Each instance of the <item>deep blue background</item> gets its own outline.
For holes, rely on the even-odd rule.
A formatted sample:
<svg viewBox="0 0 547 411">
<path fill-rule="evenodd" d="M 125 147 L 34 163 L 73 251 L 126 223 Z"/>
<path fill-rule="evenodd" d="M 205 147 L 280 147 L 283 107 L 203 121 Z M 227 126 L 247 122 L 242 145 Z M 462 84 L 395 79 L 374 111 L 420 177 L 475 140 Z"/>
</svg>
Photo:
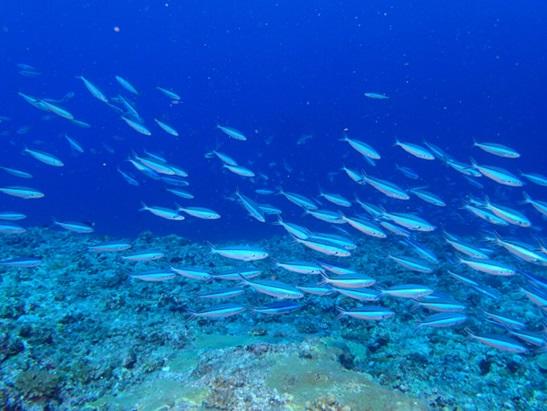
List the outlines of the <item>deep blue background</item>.
<svg viewBox="0 0 547 411">
<path fill-rule="evenodd" d="M 374 202 L 382 196 L 356 186 L 341 174 L 331 183 L 326 176 L 344 164 L 356 168 L 367 167 L 358 155 L 338 140 L 343 129 L 377 147 L 384 158 L 371 173 L 406 185 L 410 183 L 394 170 L 394 162 L 415 168 L 431 190 L 455 199 L 453 205 L 461 205 L 463 193 L 471 189 L 456 173 L 441 166 L 414 159 L 392 146 L 395 137 L 418 142 L 425 138 L 439 145 L 464 162 L 471 155 L 489 164 L 503 164 L 513 170 L 545 172 L 547 65 L 547 2 L 533 1 L 519 3 L 492 1 L 281 1 L 53 1 L 0 2 L 0 114 L 12 119 L 1 124 L 0 165 L 23 168 L 36 175 L 33 181 L 22 181 L 1 173 L 0 185 L 27 184 L 46 191 L 46 199 L 28 202 L 1 196 L 0 209 L 16 209 L 29 213 L 28 224 L 49 224 L 53 218 L 96 222 L 98 232 L 120 235 L 135 234 L 145 229 L 211 239 L 221 236 L 243 238 L 268 232 L 260 223 L 250 222 L 240 207 L 224 199 L 237 188 L 251 195 L 257 186 L 221 170 L 220 162 L 204 159 L 204 152 L 217 146 L 254 170 L 270 175 L 269 187 L 282 185 L 289 190 L 315 195 L 319 184 L 352 197 L 355 191 Z M 133 149 L 141 153 L 144 148 L 165 154 L 169 159 L 190 171 L 191 190 L 197 197 L 193 204 L 215 208 L 225 215 L 221 221 L 168 222 L 137 211 L 141 202 L 168 206 L 174 203 L 157 183 L 144 180 L 140 188 L 128 186 L 116 171 L 117 166 L 133 171 L 124 161 Z M 108 107 L 91 97 L 76 76 L 83 74 L 111 96 L 121 91 L 113 75 L 126 76 L 141 92 L 137 105 L 154 135 L 148 138 L 131 131 Z M 76 97 L 65 105 L 76 117 L 93 124 L 87 131 L 58 118 L 48 119 L 17 96 L 17 90 L 41 97 L 59 98 L 69 91 L 76 91 Z M 497 159 L 471 148 L 473 138 L 511 144 L 524 155 L 516 162 Z M 42 165 L 19 153 L 26 145 L 55 153 L 67 163 L 61 170 Z M 230 141 L 214 128 L 217 123 L 233 126 L 247 133 L 249 142 Z M 171 88 L 182 94 L 183 104 L 173 106 L 155 90 L 156 85 Z M 161 118 L 178 128 L 182 138 L 176 140 L 155 127 L 152 118 Z M 72 155 L 63 136 L 65 132 L 79 140 L 87 150 L 83 156 Z M 16 63 L 32 64 L 44 74 L 32 79 L 17 74 Z M 366 91 L 384 92 L 392 98 L 386 101 L 369 100 L 362 95 Z M 296 145 L 297 138 L 308 133 L 314 136 L 306 145 Z M 264 200 L 290 209 L 280 198 Z M 497 194 L 494 183 L 485 182 L 490 194 Z M 30 125 L 30 132 L 20 135 L 15 130 Z M 540 189 L 526 188 L 541 197 Z M 284 161 L 292 167 L 292 173 L 285 170 Z M 115 150 L 111 155 L 103 145 Z"/>
</svg>

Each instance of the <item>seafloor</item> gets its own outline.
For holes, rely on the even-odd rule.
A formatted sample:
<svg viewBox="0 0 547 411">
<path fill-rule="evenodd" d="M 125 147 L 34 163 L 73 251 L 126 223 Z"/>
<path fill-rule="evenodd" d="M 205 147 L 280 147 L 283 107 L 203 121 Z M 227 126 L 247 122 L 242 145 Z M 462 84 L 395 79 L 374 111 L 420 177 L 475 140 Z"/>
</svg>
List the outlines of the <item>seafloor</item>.
<svg viewBox="0 0 547 411">
<path fill-rule="evenodd" d="M 379 323 L 337 318 L 336 303 L 352 307 L 353 301 L 334 296 L 306 296 L 304 309 L 280 316 L 247 313 L 222 320 L 191 319 L 186 311 L 203 309 L 213 302 L 196 298 L 202 291 L 224 285 L 194 281 L 179 277 L 163 283 L 144 283 L 130 278 L 131 273 L 171 264 L 208 266 L 214 271 L 242 265 L 210 254 L 208 245 L 192 243 L 178 236 L 156 237 L 146 232 L 132 242 L 133 250 L 157 248 L 166 252 L 166 259 L 145 263 L 124 262 L 118 254 L 92 254 L 86 248 L 108 238 L 86 237 L 37 228 L 20 235 L 0 237 L 0 258 L 35 255 L 43 257 L 43 265 L 28 269 L 0 268 L 1 370 L 0 407 L 10 410 L 427 410 L 546 410 L 545 392 L 546 353 L 518 355 L 493 350 L 470 339 L 463 329 L 426 329 L 415 326 L 425 313 L 408 301 L 387 300 L 397 316 Z M 514 282 L 498 279 L 491 280 L 503 294 L 502 301 L 492 301 L 477 294 L 438 270 L 435 275 L 411 274 L 385 261 L 386 243 L 362 238 L 352 260 L 353 267 L 379 280 L 380 284 L 425 283 L 449 292 L 472 308 L 468 326 L 477 331 L 489 328 L 477 314 L 482 309 L 509 311 L 533 326 L 541 328 L 542 314 L 521 296 Z M 260 244 L 279 260 L 310 259 L 318 257 L 285 237 L 274 237 Z M 315 278 L 273 270 L 271 259 L 254 264 L 264 270 L 263 278 L 277 277 L 287 282 L 311 283 Z M 249 291 L 237 300 L 253 307 L 268 302 L 272 298 Z M 428 244 L 443 256 L 441 240 Z"/>
</svg>

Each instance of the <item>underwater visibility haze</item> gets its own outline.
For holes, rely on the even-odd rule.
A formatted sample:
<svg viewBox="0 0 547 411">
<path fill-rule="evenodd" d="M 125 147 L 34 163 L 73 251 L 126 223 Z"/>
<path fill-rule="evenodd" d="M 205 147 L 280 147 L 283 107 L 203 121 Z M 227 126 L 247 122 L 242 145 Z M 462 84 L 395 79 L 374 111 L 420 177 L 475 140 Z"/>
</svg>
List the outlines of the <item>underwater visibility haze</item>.
<svg viewBox="0 0 547 411">
<path fill-rule="evenodd" d="M 335 1 L 24 1 L 0 3 L 0 317 L 0 409 L 14 410 L 546 410 L 547 211 L 546 116 L 547 64 L 547 2 Z"/>
</svg>

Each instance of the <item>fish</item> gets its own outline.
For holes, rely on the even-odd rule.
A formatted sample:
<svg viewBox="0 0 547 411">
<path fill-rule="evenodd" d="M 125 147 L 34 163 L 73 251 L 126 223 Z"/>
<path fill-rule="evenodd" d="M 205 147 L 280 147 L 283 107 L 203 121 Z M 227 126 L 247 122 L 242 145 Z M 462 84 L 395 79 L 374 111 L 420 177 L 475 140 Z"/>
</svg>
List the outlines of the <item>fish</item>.
<svg viewBox="0 0 547 411">
<path fill-rule="evenodd" d="M 246 167 L 239 165 L 235 165 L 235 166 L 228 164 L 223 164 L 223 168 L 227 169 L 231 172 L 242 177 L 246 177 L 250 178 L 255 177 L 255 173 L 250 169 Z"/>
<path fill-rule="evenodd" d="M 324 273 L 324 269 L 317 263 L 301 261 L 289 261 L 285 262 L 276 262 L 276 266 L 284 269 L 288 271 L 300 274 L 313 275 L 319 275 Z"/>
<path fill-rule="evenodd" d="M 439 328 L 452 327 L 461 325 L 466 322 L 468 318 L 466 314 L 461 312 L 440 312 L 442 313 L 433 314 L 429 316 L 424 319 L 419 323 L 418 327 L 430 327 Z"/>
<path fill-rule="evenodd" d="M 295 193 L 291 192 L 287 192 L 282 189 L 280 189 L 278 194 L 283 195 L 287 200 L 296 205 L 306 210 L 318 210 L 317 204 L 312 200 L 300 194 Z"/>
<path fill-rule="evenodd" d="M 435 156 L 427 149 L 424 147 L 414 143 L 402 142 L 397 139 L 394 146 L 400 146 L 403 150 L 417 158 L 425 160 L 435 160 Z"/>
<path fill-rule="evenodd" d="M 179 102 L 181 99 L 181 98 L 178 94 L 171 90 L 161 87 L 157 86 L 156 89 L 169 98 L 175 102 Z"/>
<path fill-rule="evenodd" d="M 280 226 L 284 228 L 288 233 L 297 238 L 305 240 L 312 236 L 312 232 L 306 228 L 296 224 L 284 221 L 279 215 L 277 221 L 278 222 L 273 223 Z"/>
<path fill-rule="evenodd" d="M 269 204 L 258 204 L 259 209 L 265 214 L 270 215 L 280 215 L 282 214 L 282 210 L 276 207 Z"/>
<path fill-rule="evenodd" d="M 139 95 L 139 93 L 137 90 L 129 81 L 122 77 L 118 75 L 116 75 L 115 78 L 118 83 L 126 90 L 135 95 Z"/>
<path fill-rule="evenodd" d="M 314 217 L 319 220 L 332 224 L 344 224 L 343 215 L 340 211 L 322 210 L 321 209 L 313 210 L 305 209 L 305 214 L 310 215 Z"/>
<path fill-rule="evenodd" d="M 220 130 L 229 137 L 235 140 L 242 141 L 246 141 L 247 137 L 240 131 L 234 128 L 226 126 L 217 125 L 217 128 Z"/>
<path fill-rule="evenodd" d="M 144 203 L 141 203 L 140 211 L 147 211 L 154 215 L 168 220 L 177 221 L 181 221 L 185 219 L 185 217 L 179 214 L 179 209 L 172 209 L 164 207 L 156 206 L 148 206 Z"/>
<path fill-rule="evenodd" d="M 433 264 L 439 264 L 439 260 L 433 251 L 427 248 L 422 244 L 408 238 L 406 238 L 401 242 L 409 247 L 417 254 L 422 258 L 427 261 Z"/>
<path fill-rule="evenodd" d="M 229 271 L 222 273 L 214 275 L 214 279 L 220 280 L 233 281 L 240 281 L 242 276 L 248 279 L 256 278 L 263 273 L 259 270 L 254 270 L 241 270 Z"/>
<path fill-rule="evenodd" d="M 369 176 L 363 172 L 362 181 L 370 185 L 377 190 L 388 197 L 395 199 L 402 200 L 408 200 L 411 198 L 406 191 L 395 184 L 391 182 L 377 178 Z"/>
<path fill-rule="evenodd" d="M 342 220 L 357 230 L 366 235 L 377 238 L 386 238 L 387 234 L 379 227 L 375 224 L 362 218 L 342 216 Z"/>
<path fill-rule="evenodd" d="M 373 92 L 365 92 L 364 95 L 365 96 L 371 99 L 380 100 L 386 100 L 391 98 L 386 95 L 381 93 Z"/>
<path fill-rule="evenodd" d="M 121 116 L 120 118 L 130 127 L 139 133 L 143 135 L 148 136 L 152 135 L 151 131 L 144 125 L 136 121 L 125 116 Z"/>
<path fill-rule="evenodd" d="M 487 260 L 490 258 L 491 250 L 485 250 L 474 245 L 468 243 L 452 234 L 445 231 L 444 234 L 445 241 L 449 244 L 456 250 L 462 253 L 471 258 L 479 260 Z"/>
<path fill-rule="evenodd" d="M 120 95 L 118 95 L 117 100 L 122 104 L 124 109 L 125 109 L 125 116 L 131 118 L 137 122 L 140 123 L 144 122 L 142 117 L 138 112 L 134 105 L 130 102 L 124 97 Z M 122 111 L 123 113 L 123 110 L 119 110 Z"/>
<path fill-rule="evenodd" d="M 108 104 L 109 103 L 108 99 L 98 87 L 96 86 L 83 76 L 82 77 L 81 75 L 76 77 L 81 80 L 84 84 L 84 85 L 93 97 L 94 97 L 103 102 Z"/>
<path fill-rule="evenodd" d="M 544 333 L 534 332 L 526 330 L 516 329 L 518 330 L 511 330 L 511 329 L 507 331 L 512 335 L 529 344 L 539 347 L 544 347 L 547 343 L 546 338 Z"/>
<path fill-rule="evenodd" d="M 463 264 L 476 271 L 498 276 L 512 276 L 517 274 L 515 269 L 505 264 L 491 260 L 478 260 L 470 259 L 459 257 L 458 261 Z"/>
<path fill-rule="evenodd" d="M 352 274 L 346 274 L 342 275 L 332 278 L 327 277 L 324 273 L 321 273 L 323 277 L 323 283 L 328 284 L 334 287 L 339 288 L 358 289 L 365 288 L 373 286 L 376 282 L 376 280 L 366 275 L 356 273 Z"/>
<path fill-rule="evenodd" d="M 9 222 L 0 222 L 0 234 L 21 234 L 27 231 L 25 228 L 17 224 Z"/>
<path fill-rule="evenodd" d="M 417 180 L 420 178 L 418 174 L 415 171 L 408 167 L 404 166 L 400 166 L 397 164 L 395 164 L 395 168 L 399 171 L 406 177 L 413 180 Z"/>
<path fill-rule="evenodd" d="M 159 160 L 155 158 L 147 157 L 140 157 L 135 155 L 133 159 L 135 161 L 139 164 L 154 171 L 155 172 L 160 174 L 173 176 L 177 173 L 173 168 L 164 161 Z M 133 161 L 131 162 L 136 165 Z"/>
<path fill-rule="evenodd" d="M 32 268 L 40 266 L 43 262 L 42 258 L 38 257 L 16 257 L 14 258 L 8 258 L 0 260 L 0 266 L 3 266 L 17 268 Z"/>
<path fill-rule="evenodd" d="M 206 158 L 211 158 L 215 156 L 225 164 L 228 165 L 236 167 L 238 166 L 238 163 L 230 156 L 217 150 L 213 150 L 205 154 Z"/>
<path fill-rule="evenodd" d="M 124 171 L 119 168 L 116 169 L 125 180 L 128 184 L 135 186 L 139 186 L 140 184 L 132 175 Z"/>
<path fill-rule="evenodd" d="M 94 228 L 90 225 L 86 223 L 71 221 L 58 221 L 54 220 L 52 223 L 68 231 L 83 234 L 88 234 L 94 232 Z"/>
<path fill-rule="evenodd" d="M 521 172 L 520 175 L 524 177 L 531 182 L 538 185 L 543 186 L 547 186 L 547 176 L 541 175 L 543 174 L 528 172 Z"/>
<path fill-rule="evenodd" d="M 284 300 L 285 301 L 277 301 L 263 305 L 264 306 L 253 308 L 253 311 L 257 313 L 273 315 L 285 314 L 299 309 L 303 307 L 301 304 L 296 303 L 292 301 L 288 301 Z"/>
<path fill-rule="evenodd" d="M 194 197 L 194 195 L 187 191 L 179 188 L 166 188 L 166 191 L 170 192 L 180 198 L 187 199 L 193 199 Z"/>
<path fill-rule="evenodd" d="M 362 209 L 368 213 L 369 215 L 375 219 L 380 218 L 384 210 L 380 207 L 379 206 L 368 203 L 361 200 L 357 197 L 355 197 L 355 201 L 360 205 Z"/>
<path fill-rule="evenodd" d="M 191 279 L 205 281 L 210 281 L 213 277 L 207 269 L 199 267 L 176 267 L 170 266 L 171 270 L 176 273 L 186 278 Z"/>
<path fill-rule="evenodd" d="M 223 304 L 214 306 L 202 311 L 197 312 L 193 311 L 189 311 L 191 318 L 198 317 L 212 319 L 219 319 L 237 315 L 246 311 L 246 307 L 240 304 L 230 303 L 228 304 Z"/>
<path fill-rule="evenodd" d="M 543 310 L 547 310 L 547 294 L 543 291 L 540 290 L 535 287 L 531 286 L 523 286 L 520 290 L 531 302 L 539 307 Z"/>
<path fill-rule="evenodd" d="M 363 178 L 362 174 L 357 171 L 350 169 L 344 166 L 343 165 L 342 169 L 350 179 L 358 184 L 363 184 Z"/>
<path fill-rule="evenodd" d="M 405 268 L 412 271 L 424 273 L 428 274 L 433 272 L 434 268 L 429 265 L 428 262 L 416 258 L 405 256 L 395 256 L 390 254 L 388 257 L 389 258 Z"/>
<path fill-rule="evenodd" d="M 175 137 L 178 137 L 179 135 L 178 131 L 171 126 L 164 122 L 157 119 L 154 119 L 154 120 L 158 126 L 168 134 L 169 134 Z"/>
<path fill-rule="evenodd" d="M 473 167 L 473 165 L 468 164 L 452 159 L 447 159 L 446 164 L 448 166 L 464 175 L 464 176 L 478 178 L 482 177 L 481 172 Z"/>
<path fill-rule="evenodd" d="M 147 282 L 162 282 L 171 280 L 176 278 L 176 274 L 170 271 L 160 270 L 153 270 L 145 272 L 133 274 L 130 276 L 131 278 Z"/>
<path fill-rule="evenodd" d="M 73 124 L 81 128 L 90 128 L 91 126 L 90 124 L 84 121 L 76 119 L 74 119 L 70 120 L 72 124 Z"/>
<path fill-rule="evenodd" d="M 22 170 L 6 167 L 0 167 L 0 169 L 11 175 L 16 177 L 25 179 L 29 179 L 33 178 L 32 174 Z"/>
<path fill-rule="evenodd" d="M 392 212 L 390 213 L 385 211 L 382 213 L 382 217 L 393 222 L 394 223 L 410 230 L 422 232 L 430 232 L 435 230 L 437 227 L 430 223 L 421 217 L 410 213 L 396 213 Z"/>
<path fill-rule="evenodd" d="M 350 251 L 340 246 L 327 242 L 323 241 L 319 241 L 312 236 L 307 239 L 301 239 L 297 237 L 294 237 L 295 241 L 315 251 L 322 253 L 326 255 L 340 257 L 350 257 L 351 255 Z"/>
<path fill-rule="evenodd" d="M 522 329 L 526 328 L 526 324 L 524 322 L 502 315 L 489 312 L 483 310 L 483 313 L 488 320 L 503 326 L 508 329 Z"/>
<path fill-rule="evenodd" d="M 519 211 L 509 207 L 491 203 L 488 197 L 487 199 L 486 197 L 484 205 L 485 208 L 493 213 L 498 217 L 510 224 L 526 228 L 531 226 L 531 222 L 524 214 Z"/>
<path fill-rule="evenodd" d="M 528 349 L 517 341 L 509 337 L 501 335 L 497 335 L 489 334 L 481 335 L 473 334 L 468 329 L 468 335 L 472 338 L 478 341 L 483 344 L 497 349 L 503 351 L 519 354 L 523 354 L 528 352 Z"/>
<path fill-rule="evenodd" d="M 473 146 L 478 148 L 488 153 L 495 155 L 499 157 L 514 159 L 519 158 L 520 154 L 514 149 L 510 147 L 501 144 L 489 142 L 480 142 L 474 141 Z"/>
<path fill-rule="evenodd" d="M 19 212 L 11 211 L 1 211 L 0 214 L 0 220 L 9 221 L 17 221 L 22 220 L 27 218 L 28 217 L 24 214 Z"/>
<path fill-rule="evenodd" d="M 523 191 L 524 201 L 522 201 L 526 204 L 532 205 L 536 210 L 544 216 L 547 216 L 547 203 L 546 201 L 534 200 L 530 195 Z"/>
<path fill-rule="evenodd" d="M 388 231 L 395 235 L 407 238 L 411 236 L 411 233 L 407 230 L 406 229 L 395 224 L 393 224 L 387 221 L 382 221 L 381 220 L 380 225 Z"/>
<path fill-rule="evenodd" d="M 34 149 L 24 148 L 23 152 L 28 154 L 37 160 L 47 165 L 55 167 L 61 167 L 65 165 L 60 159 L 53 155 L 44 151 Z"/>
<path fill-rule="evenodd" d="M 509 225 L 509 223 L 488 210 L 481 209 L 470 204 L 466 204 L 463 208 L 470 212 L 476 216 L 494 225 L 507 226 Z"/>
<path fill-rule="evenodd" d="M 15 186 L 9 186 L 5 187 L 0 187 L 0 192 L 11 196 L 20 198 L 25 199 L 35 199 L 44 198 L 45 194 L 35 189 L 27 187 Z"/>
<path fill-rule="evenodd" d="M 489 165 L 479 165 L 472 159 L 471 161 L 474 168 L 480 172 L 484 176 L 500 184 L 512 187 L 521 187 L 525 184 L 518 177 L 511 172 L 507 170 L 502 168 Z"/>
<path fill-rule="evenodd" d="M 304 297 L 304 293 L 300 290 L 293 286 L 279 281 L 267 280 L 254 280 L 252 281 L 245 277 L 241 276 L 243 284 L 248 285 L 256 291 L 263 294 L 268 295 L 275 298 L 282 299 L 299 299 Z"/>
<path fill-rule="evenodd" d="M 424 285 L 410 284 L 403 284 L 399 285 L 396 285 L 386 289 L 381 290 L 382 294 L 394 297 L 405 298 L 417 299 L 425 297 L 433 293 L 435 291 L 429 287 Z"/>
<path fill-rule="evenodd" d="M 364 306 L 360 307 L 354 308 L 347 310 L 340 307 L 336 307 L 339 313 L 338 318 L 346 316 L 361 320 L 372 320 L 377 321 L 387 319 L 392 317 L 396 314 L 393 311 L 385 307 L 379 306 Z"/>
<path fill-rule="evenodd" d="M 154 261 L 165 257 L 165 255 L 162 251 L 156 250 L 140 250 L 142 251 L 137 251 L 131 254 L 122 256 L 121 258 L 126 261 L 139 262 Z"/>
<path fill-rule="evenodd" d="M 296 288 L 308 294 L 318 296 L 325 296 L 330 295 L 334 292 L 332 288 L 328 286 L 318 285 L 306 285 L 304 286 L 297 286 Z"/>
<path fill-rule="evenodd" d="M 227 258 L 248 262 L 253 261 L 261 260 L 266 258 L 269 256 L 268 252 L 260 248 L 255 247 L 243 246 L 227 246 L 217 247 L 211 246 L 211 253 L 220 255 Z"/>
<path fill-rule="evenodd" d="M 211 291 L 198 295 L 198 298 L 207 299 L 226 299 L 236 297 L 244 294 L 245 290 L 241 287 L 233 287 L 231 288 L 224 288 Z"/>
<path fill-rule="evenodd" d="M 435 206 L 441 207 L 445 207 L 446 203 L 438 196 L 421 188 L 413 188 L 408 190 L 408 191 L 424 201 Z"/>
<path fill-rule="evenodd" d="M 359 288 L 357 289 L 332 287 L 331 292 L 333 291 L 337 292 L 342 295 L 359 301 L 377 301 L 381 299 L 382 293 L 374 288 Z"/>
<path fill-rule="evenodd" d="M 264 215 L 264 211 L 262 209 L 255 201 L 244 195 L 239 192 L 239 189 L 236 189 L 235 195 L 239 200 L 240 203 L 245 209 L 251 217 L 260 222 L 264 223 L 266 220 Z"/>
<path fill-rule="evenodd" d="M 537 264 L 543 266 L 547 266 L 547 256 L 539 251 L 535 251 L 532 245 L 523 243 L 519 241 L 504 240 L 496 233 L 493 240 L 496 244 L 506 249 L 510 253 L 520 259 L 530 263 Z"/>
<path fill-rule="evenodd" d="M 79 153 L 83 153 L 84 151 L 83 147 L 81 145 L 78 141 L 71 137 L 66 134 L 64 136 L 67 141 L 72 149 L 77 152 Z"/>
<path fill-rule="evenodd" d="M 322 233 L 316 232 L 312 234 L 312 240 L 321 242 L 328 243 L 341 247 L 347 250 L 356 250 L 357 246 L 351 239 L 347 237 L 329 233 Z"/>
<path fill-rule="evenodd" d="M 432 294 L 416 302 L 418 305 L 431 311 L 442 312 L 459 312 L 463 311 L 467 308 L 465 304 L 459 302 L 451 299 L 441 298 L 429 298 L 434 294 Z"/>
<path fill-rule="evenodd" d="M 127 242 L 121 241 L 113 241 L 111 242 L 107 242 L 94 245 L 88 247 L 88 250 L 92 252 L 97 253 L 118 252 L 125 251 L 131 248 L 131 244 Z"/>
<path fill-rule="evenodd" d="M 67 110 L 57 105 L 47 101 L 41 99 L 40 104 L 44 110 L 48 111 L 58 116 L 67 120 L 72 121 L 74 120 L 74 115 Z"/>
<path fill-rule="evenodd" d="M 193 217 L 208 220 L 215 220 L 221 218 L 221 215 L 217 212 L 211 209 L 202 207 L 183 207 L 177 206 L 177 210 L 185 213 Z"/>
<path fill-rule="evenodd" d="M 346 136 L 345 136 L 339 140 L 345 142 L 346 142 L 354 149 L 362 155 L 368 158 L 374 160 L 378 160 L 382 158 L 378 151 L 368 144 L 360 140 L 352 139 Z"/>
<path fill-rule="evenodd" d="M 327 193 L 320 191 L 320 192 L 319 196 L 324 198 L 328 201 L 338 206 L 345 207 L 350 207 L 352 206 L 351 202 L 341 195 L 332 193 Z"/>
</svg>

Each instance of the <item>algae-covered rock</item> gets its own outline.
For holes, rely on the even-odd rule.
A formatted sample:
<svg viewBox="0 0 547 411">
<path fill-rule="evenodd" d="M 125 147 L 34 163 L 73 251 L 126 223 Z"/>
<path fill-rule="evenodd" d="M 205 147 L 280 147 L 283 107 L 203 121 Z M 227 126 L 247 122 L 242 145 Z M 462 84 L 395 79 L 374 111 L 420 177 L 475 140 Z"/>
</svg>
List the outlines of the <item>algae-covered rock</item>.
<svg viewBox="0 0 547 411">
<path fill-rule="evenodd" d="M 15 382 L 15 388 L 25 400 L 39 402 L 45 402 L 57 399 L 58 391 L 60 387 L 60 377 L 54 373 L 39 369 L 30 369 L 30 370 L 20 372 Z"/>
</svg>

